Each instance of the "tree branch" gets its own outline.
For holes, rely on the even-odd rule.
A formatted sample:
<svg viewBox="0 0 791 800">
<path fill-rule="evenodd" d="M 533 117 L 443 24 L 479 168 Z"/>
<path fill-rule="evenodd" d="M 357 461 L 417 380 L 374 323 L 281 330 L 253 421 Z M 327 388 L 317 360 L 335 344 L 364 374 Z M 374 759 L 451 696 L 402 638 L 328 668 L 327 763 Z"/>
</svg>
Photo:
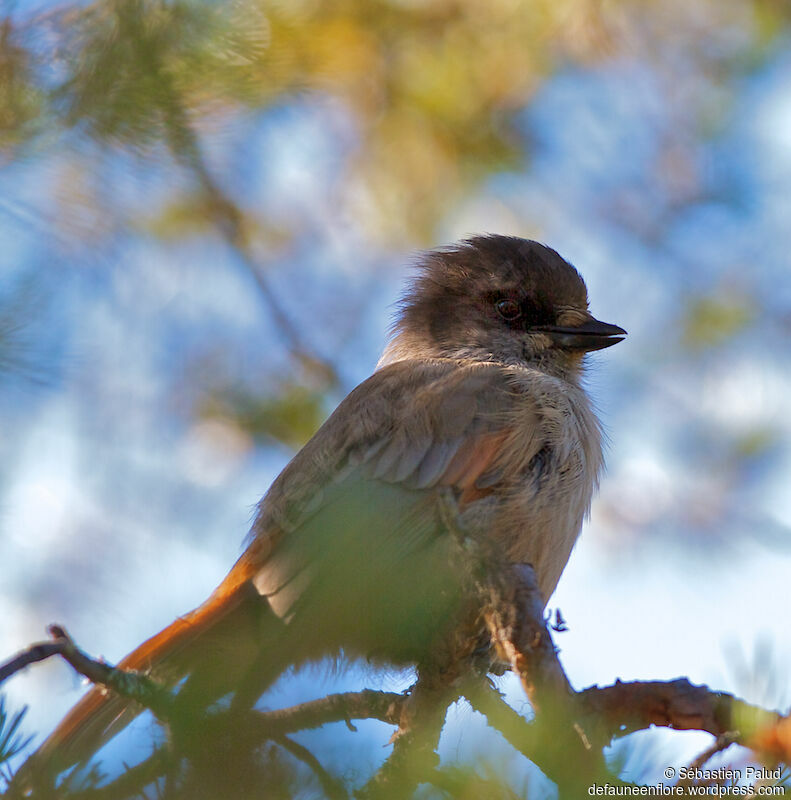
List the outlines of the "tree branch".
<svg viewBox="0 0 791 800">
<path fill-rule="evenodd" d="M 48 641 L 36 643 L 21 651 L 16 655 L 0 666 L 0 684 L 17 673 L 21 671 L 31 664 L 47 659 L 55 655 L 60 655 L 63 649 L 62 643 Z"/>
<path fill-rule="evenodd" d="M 276 738 L 276 742 L 296 758 L 306 764 L 314 773 L 318 779 L 324 793 L 331 800 L 346 800 L 349 796 L 341 782 L 327 771 L 312 752 L 302 745 L 285 736 Z"/>
<path fill-rule="evenodd" d="M 407 699 L 407 695 L 366 689 L 361 691 L 334 694 L 312 701 L 303 703 L 287 708 L 263 712 L 254 712 L 252 723 L 256 730 L 270 738 L 297 731 L 316 728 L 332 722 L 344 721 L 351 727 L 351 719 L 376 719 L 389 724 L 398 725 L 402 714 L 402 709 Z"/>
<path fill-rule="evenodd" d="M 191 171 L 207 201 L 210 220 L 253 278 L 260 295 L 286 342 L 290 352 L 304 368 L 324 385 L 333 388 L 339 384 L 339 376 L 335 366 L 306 345 L 299 329 L 290 320 L 269 285 L 252 251 L 243 224 L 243 216 L 239 208 L 214 179 L 207 166 L 199 137 L 191 125 L 180 94 L 169 71 L 156 56 L 156 52 L 147 49 L 140 53 L 140 63 L 146 65 L 159 90 L 157 95 L 166 133 L 165 141 L 174 159 Z M 126 39 L 140 48 L 147 41 L 142 18 L 138 15 L 118 12 L 118 23 L 131 29 Z"/>
<path fill-rule="evenodd" d="M 655 725 L 681 730 L 701 730 L 718 737 L 738 731 L 737 742 L 746 745 L 760 731 L 784 719 L 779 713 L 762 709 L 726 693 L 714 691 L 705 686 L 694 685 L 684 677 L 671 681 L 632 682 L 626 683 L 618 681 L 609 687 L 591 687 L 578 693 L 577 701 L 583 714 L 590 720 L 595 720 L 599 735 L 609 740 Z"/>
<path fill-rule="evenodd" d="M 460 695 L 450 687 L 456 677 L 444 669 L 444 664 L 427 664 L 418 668 L 418 679 L 412 687 L 400 710 L 399 727 L 390 740 L 393 744 L 392 753 L 368 783 L 356 793 L 357 800 L 372 800 L 382 798 L 402 798 L 410 796 L 418 784 L 431 780 L 440 762 L 436 750 L 444 724 L 447 709 Z"/>
<path fill-rule="evenodd" d="M 204 741 L 223 741 L 231 729 L 241 750 L 252 753 L 266 741 L 274 741 L 311 766 L 329 795 L 327 776 L 311 753 L 296 751 L 300 746 L 285 737 L 291 733 L 339 721 L 373 718 L 399 727 L 392 738 L 393 752 L 372 779 L 358 793 L 359 798 L 404 797 L 420 783 L 436 778 L 437 748 L 448 707 L 462 695 L 518 750 L 540 767 L 558 786 L 562 797 L 574 797 L 602 778 L 616 782 L 607 769 L 601 751 L 611 740 L 654 725 L 683 730 L 703 730 L 718 738 L 716 748 L 730 741 L 763 749 L 778 757 L 787 756 L 786 733 L 791 730 L 788 718 L 686 680 L 621 683 L 574 692 L 564 672 L 543 616 L 543 603 L 532 567 L 504 563 L 493 550 L 454 531 L 459 547 L 459 568 L 465 570 L 478 598 L 460 617 L 462 624 L 431 652 L 433 661 L 419 665 L 417 681 L 406 695 L 370 690 L 336 694 L 281 710 L 202 713 L 194 718 L 195 726 L 206 724 Z M 36 643 L 0 667 L 2 681 L 30 664 L 58 654 L 80 674 L 151 710 L 161 721 L 170 721 L 178 697 L 138 672 L 120 670 L 85 655 L 59 625 L 48 628 L 54 641 Z M 530 724 L 508 706 L 496 690 L 483 684 L 490 660 L 481 665 L 481 643 L 471 632 L 479 631 L 483 621 L 501 658 L 508 660 L 537 714 Z M 175 762 L 161 751 L 133 770 L 138 781 L 150 782 L 157 771 Z M 133 786 L 128 773 L 116 788 Z M 107 797 L 106 788 L 85 797 Z"/>
<path fill-rule="evenodd" d="M 64 659 L 77 672 L 87 678 L 93 683 L 110 689 L 123 697 L 140 704 L 151 711 L 160 720 L 167 721 L 172 714 L 175 699 L 171 692 L 141 673 L 135 671 L 119 669 L 99 660 L 94 659 L 78 648 L 63 627 L 53 624 L 46 629 L 54 641 L 37 643 L 16 655 L 0 668 L 0 683 L 23 669 L 30 664 L 57 655 Z"/>
</svg>

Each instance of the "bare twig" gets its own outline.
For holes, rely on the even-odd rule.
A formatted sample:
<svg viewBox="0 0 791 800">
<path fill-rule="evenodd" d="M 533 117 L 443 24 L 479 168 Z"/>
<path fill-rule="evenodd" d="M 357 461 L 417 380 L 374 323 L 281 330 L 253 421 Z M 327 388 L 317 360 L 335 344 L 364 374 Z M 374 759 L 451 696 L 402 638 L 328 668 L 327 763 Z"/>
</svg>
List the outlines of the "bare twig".
<svg viewBox="0 0 791 800">
<path fill-rule="evenodd" d="M 435 769 L 427 777 L 426 781 L 439 788 L 451 798 L 498 798 L 502 800 L 520 800 L 521 796 L 512 791 L 504 782 L 483 778 L 472 769 L 462 769 L 450 767 Z"/>
<path fill-rule="evenodd" d="M 608 774 L 601 749 L 595 746 L 583 725 L 573 690 L 560 663 L 544 615 L 544 603 L 533 567 L 528 564 L 517 565 L 506 560 L 498 547 L 490 538 L 480 540 L 459 527 L 456 499 L 447 491 L 441 497 L 440 512 L 444 523 L 458 545 L 457 554 L 460 568 L 468 574 L 479 598 L 478 612 L 501 659 L 505 660 L 519 679 L 542 727 L 546 723 L 540 749 L 535 751 L 546 774 L 556 782 L 562 796 L 575 796 L 592 784 L 598 776 Z M 570 758 L 575 764 L 575 770 L 567 769 Z M 552 735 L 548 735 L 550 721 Z"/>
<path fill-rule="evenodd" d="M 697 686 L 682 678 L 671 681 L 633 682 L 625 683 L 619 681 L 608 687 L 591 687 L 578 693 L 577 699 L 581 712 L 590 720 L 595 722 L 599 735 L 608 740 L 656 725 L 682 730 L 698 730 L 707 732 L 717 737 L 737 731 L 739 743 L 748 744 L 756 732 L 775 724 L 783 719 L 779 713 L 762 709 L 726 693 L 713 691 L 706 686 Z"/>
<path fill-rule="evenodd" d="M 143 796 L 143 789 L 169 773 L 177 763 L 172 754 L 167 748 L 160 747 L 155 750 L 152 755 L 138 764 L 126 767 L 123 773 L 111 781 L 99 787 L 73 791 L 68 794 L 69 800 L 121 800 L 125 798 Z"/>
<path fill-rule="evenodd" d="M 506 567 L 496 574 L 490 573 L 487 580 L 488 602 L 484 617 L 494 643 L 519 679 L 536 713 L 540 713 L 543 703 L 569 706 L 574 692 L 561 665 L 544 617 L 544 604 L 532 566 L 525 564 Z"/>
<path fill-rule="evenodd" d="M 63 645 L 57 642 L 48 641 L 36 643 L 21 651 L 16 655 L 0 666 L 0 684 L 17 673 L 21 671 L 31 664 L 44 660 L 61 653 Z"/>
<path fill-rule="evenodd" d="M 533 568 L 529 565 L 501 565 L 497 572 L 490 570 L 481 584 L 489 601 L 483 613 L 493 642 L 503 657 L 509 661 L 536 713 L 535 732 L 531 742 L 531 758 L 557 785 L 561 797 L 579 797 L 600 777 L 607 776 L 612 784 L 599 743 L 594 741 L 579 710 L 574 692 L 559 661 L 544 615 L 544 603 Z M 574 763 L 574 770 L 569 769 L 569 762 Z"/>
<path fill-rule="evenodd" d="M 730 732 L 721 735 L 716 738 L 713 744 L 702 752 L 689 764 L 687 769 L 684 774 L 693 774 L 695 770 L 701 769 L 714 755 L 725 750 L 733 744 L 737 742 L 739 738 L 739 734 L 734 732 Z M 695 782 L 694 778 L 688 777 L 679 779 L 676 785 L 682 788 L 692 786 Z"/>
<path fill-rule="evenodd" d="M 339 693 L 287 708 L 270 711 L 249 711 L 243 719 L 236 717 L 235 744 L 241 748 L 255 748 L 267 741 L 272 741 L 282 746 L 307 763 L 309 760 L 302 751 L 298 754 L 294 743 L 286 739 L 286 734 L 319 727 L 325 724 L 342 721 L 351 724 L 351 720 L 364 719 L 377 719 L 396 726 L 401 718 L 402 707 L 408 699 L 407 695 L 371 690 L 357 692 Z M 139 795 L 143 788 L 178 766 L 179 760 L 167 745 L 158 748 L 146 759 L 103 786 L 69 793 L 72 800 L 118 800 Z M 220 727 L 229 715 L 226 710 L 208 715 L 201 722 L 211 734 L 212 725 Z M 325 794 L 332 796 L 323 783 Z"/>
<path fill-rule="evenodd" d="M 55 624 L 48 626 L 48 632 L 54 640 L 35 644 L 18 654 L 0 668 L 0 683 L 32 663 L 57 655 L 63 658 L 76 671 L 89 679 L 92 683 L 107 687 L 123 697 L 140 704 L 152 711 L 159 719 L 166 720 L 171 716 L 174 705 L 174 695 L 140 672 L 119 669 L 91 657 L 77 647 L 64 628 Z"/>
<path fill-rule="evenodd" d="M 299 760 L 306 764 L 313 771 L 320 783 L 324 794 L 331 800 L 345 800 L 350 796 L 340 781 L 329 773 L 321 764 L 312 752 L 302 745 L 287 737 L 283 736 L 276 739 L 277 743 Z"/>
<path fill-rule="evenodd" d="M 542 731 L 538 726 L 528 721 L 505 701 L 502 693 L 492 686 L 480 681 L 468 681 L 462 688 L 462 693 L 473 709 L 482 715 L 490 726 L 501 733 L 514 749 L 532 760 L 536 760 L 536 754 L 541 746 Z"/>
<path fill-rule="evenodd" d="M 455 681 L 455 673 L 446 669 L 444 664 L 428 664 L 418 668 L 418 678 L 402 706 L 398 729 L 391 738 L 393 752 L 369 782 L 355 794 L 359 800 L 372 800 L 376 798 L 398 798 L 409 797 L 419 783 L 430 780 L 439 763 L 436 749 L 444 724 L 447 709 L 459 696 L 458 691 L 450 687 Z"/>
<path fill-rule="evenodd" d="M 333 722 L 342 721 L 349 722 L 356 719 L 376 719 L 394 725 L 399 724 L 403 706 L 407 700 L 407 695 L 373 690 L 363 690 L 359 692 L 338 693 L 283 709 L 263 712 L 253 712 L 252 727 L 267 738 L 277 737 L 287 733 L 314 728 Z"/>
</svg>

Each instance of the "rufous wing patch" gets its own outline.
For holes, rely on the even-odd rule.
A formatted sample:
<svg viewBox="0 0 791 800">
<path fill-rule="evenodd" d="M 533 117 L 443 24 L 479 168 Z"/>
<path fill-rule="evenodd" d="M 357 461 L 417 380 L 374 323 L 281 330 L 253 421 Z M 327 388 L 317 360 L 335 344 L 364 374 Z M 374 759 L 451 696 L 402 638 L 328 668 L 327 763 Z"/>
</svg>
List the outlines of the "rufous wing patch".
<svg viewBox="0 0 791 800">
<path fill-rule="evenodd" d="M 461 490 L 459 504 L 461 508 L 474 501 L 488 495 L 493 491 L 493 487 L 479 488 L 475 485 L 478 478 L 490 470 L 500 455 L 502 448 L 510 433 L 509 429 L 502 429 L 498 431 L 471 436 L 462 442 L 439 481 L 439 485 L 450 486 Z"/>
</svg>

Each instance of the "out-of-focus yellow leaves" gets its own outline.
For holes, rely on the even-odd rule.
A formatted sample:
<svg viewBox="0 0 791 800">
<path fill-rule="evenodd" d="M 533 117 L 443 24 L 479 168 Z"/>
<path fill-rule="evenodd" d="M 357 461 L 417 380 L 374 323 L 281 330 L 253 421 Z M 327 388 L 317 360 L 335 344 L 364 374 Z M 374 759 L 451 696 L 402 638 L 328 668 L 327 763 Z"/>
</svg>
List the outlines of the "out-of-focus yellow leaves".
<svg viewBox="0 0 791 800">
<path fill-rule="evenodd" d="M 756 310 L 750 298 L 731 293 L 721 293 L 699 297 L 691 302 L 685 315 L 682 341 L 685 346 L 695 349 L 714 347 L 723 343 L 740 332 L 752 322 L 756 315 Z"/>
<path fill-rule="evenodd" d="M 450 197 L 461 194 L 494 171 L 517 164 L 522 155 L 510 129 L 509 114 L 523 105 L 553 67 L 555 57 L 580 51 L 578 37 L 566 23 L 590 1 L 568 0 L 564 3 L 503 1 L 486 5 L 459 1 L 418 4 L 379 1 L 369 2 L 262 3 L 249 0 L 220 6 L 194 1 L 163 4 L 148 0 L 107 0 L 64 15 L 69 27 L 62 37 L 60 53 L 70 72 L 57 94 L 69 124 L 78 124 L 97 138 L 141 150 L 161 139 L 176 151 L 192 144 L 186 127 L 211 117 L 211 124 L 241 109 L 263 108 L 283 96 L 307 89 L 341 96 L 355 114 L 361 136 L 349 184 L 362 198 L 368 221 L 387 238 L 429 238 Z"/>
<path fill-rule="evenodd" d="M 779 437 L 779 432 L 774 428 L 770 426 L 760 426 L 752 429 L 746 432 L 735 441 L 735 455 L 739 458 L 753 458 L 761 456 L 777 444 Z"/>
<path fill-rule="evenodd" d="M 256 114 L 299 95 L 324 94 L 339 99 L 352 117 L 356 146 L 338 193 L 372 236 L 397 242 L 434 240 L 437 224 L 448 212 L 449 197 L 458 201 L 494 172 L 519 166 L 528 156 L 526 140 L 516 134 L 515 117 L 558 66 L 594 63 L 621 56 L 655 57 L 640 44 L 682 30 L 689 53 L 707 52 L 712 28 L 746 30 L 744 37 L 762 37 L 763 47 L 780 28 L 785 10 L 770 0 L 747 2 L 704 0 L 706 29 L 682 0 L 668 2 L 577 0 L 434 0 L 425 3 L 411 0 L 237 0 L 223 4 L 201 0 L 98 0 L 90 5 L 68 5 L 48 15 L 51 46 L 43 56 L 57 66 L 55 83 L 36 86 L 23 69 L 30 55 L 3 37 L 0 47 L 0 137 L 23 137 L 30 117 L 46 114 L 50 125 L 75 126 L 95 140 L 165 159 L 162 142 L 179 163 L 197 164 L 202 132 L 233 127 L 239 115 Z"/>
<path fill-rule="evenodd" d="M 301 4 L 296 10 L 283 4 L 261 4 L 270 21 L 272 39 L 260 65 L 262 84 L 309 88 L 336 93 L 354 110 L 362 135 L 349 184 L 369 230 L 403 241 L 403 237 L 430 239 L 437 220 L 445 213 L 449 197 L 457 197 L 496 170 L 517 165 L 523 151 L 515 144 L 507 115 L 523 105 L 553 65 L 548 51 L 558 45 L 559 20 L 549 2 L 499 2 L 485 5 L 466 2 L 402 3 L 384 1 L 365 3 L 348 2 Z"/>
<path fill-rule="evenodd" d="M 264 438 L 276 440 L 296 450 L 302 446 L 315 432 L 326 417 L 324 394 L 296 383 L 285 383 L 277 392 L 261 396 L 236 389 L 221 390 L 212 395 L 204 404 L 198 416 L 208 419 L 222 419 L 256 439 Z"/>
<path fill-rule="evenodd" d="M 376 77 L 380 67 L 380 63 L 376 43 L 370 32 L 349 18 L 336 17 L 329 20 L 317 34 L 309 51 L 312 61 L 310 68 L 316 77 L 316 84 L 320 86 L 323 79 L 328 88 L 337 89 L 345 86 L 352 87 L 369 83 Z"/>
<path fill-rule="evenodd" d="M 14 41 L 14 31 L 10 19 L 0 21 L 0 149 L 18 143 L 23 139 L 30 124 L 40 112 L 41 95 L 32 82 L 29 73 L 29 53 Z"/>
<path fill-rule="evenodd" d="M 782 30 L 791 18 L 791 5 L 783 0 L 755 0 L 753 7 L 753 18 L 760 43 L 764 44 L 773 40 Z"/>
<path fill-rule="evenodd" d="M 163 241 L 179 242 L 192 236 L 209 234 L 216 223 L 217 213 L 214 199 L 203 191 L 193 191 L 176 195 L 172 201 L 163 207 L 157 209 L 155 214 L 137 220 L 137 224 L 143 232 Z M 237 208 L 240 235 L 248 242 L 264 243 L 269 249 L 282 247 L 291 240 L 291 232 L 283 228 L 270 225 L 256 215 Z"/>
</svg>

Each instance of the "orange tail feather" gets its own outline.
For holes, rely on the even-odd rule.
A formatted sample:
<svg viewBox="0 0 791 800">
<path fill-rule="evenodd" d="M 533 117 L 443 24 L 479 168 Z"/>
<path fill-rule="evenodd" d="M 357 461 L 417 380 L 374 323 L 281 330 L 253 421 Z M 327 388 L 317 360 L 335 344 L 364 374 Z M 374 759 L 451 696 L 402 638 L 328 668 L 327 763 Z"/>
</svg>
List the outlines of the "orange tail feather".
<svg viewBox="0 0 791 800">
<path fill-rule="evenodd" d="M 212 633 L 224 635 L 230 632 L 217 629 L 238 627 L 234 618 L 249 619 L 260 611 L 264 602 L 250 581 L 256 570 L 251 558 L 245 553 L 220 585 L 202 605 L 180 618 L 143 643 L 118 663 L 120 669 L 143 671 L 167 685 L 174 684 L 200 666 L 201 658 L 215 654 L 211 643 L 207 643 Z M 87 760 L 144 710 L 103 687 L 94 687 L 75 705 L 20 771 L 33 786 L 51 780 L 60 772 L 77 762 Z M 248 663 L 255 657 L 242 658 L 235 648 L 231 665 L 223 664 L 222 674 L 238 673 L 240 664 Z M 255 637 L 255 632 L 242 624 L 237 638 L 250 649 L 256 642 L 244 641 L 245 635 Z M 218 687 L 219 696 L 225 693 Z"/>
</svg>

